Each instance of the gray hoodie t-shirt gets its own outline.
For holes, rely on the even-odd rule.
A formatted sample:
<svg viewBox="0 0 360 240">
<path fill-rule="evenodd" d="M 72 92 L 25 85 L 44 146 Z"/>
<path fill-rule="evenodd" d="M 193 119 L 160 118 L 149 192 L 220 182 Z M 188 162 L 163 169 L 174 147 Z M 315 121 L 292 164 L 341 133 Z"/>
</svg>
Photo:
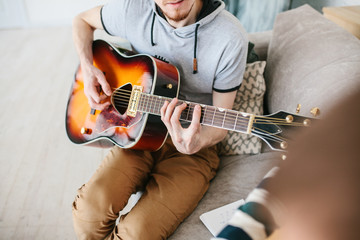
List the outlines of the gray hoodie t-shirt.
<svg viewBox="0 0 360 240">
<path fill-rule="evenodd" d="M 127 39 L 131 44 L 133 49 L 139 53 L 161 56 L 178 68 L 181 77 L 179 99 L 205 104 L 212 105 L 212 91 L 227 92 L 236 90 L 241 84 L 245 68 L 248 44 L 246 33 L 239 21 L 232 14 L 225 10 L 225 5 L 221 0 L 219 6 L 211 13 L 194 24 L 175 29 L 157 12 L 155 2 L 151 0 L 112 0 L 102 8 L 101 15 L 103 26 L 109 34 Z M 198 72 L 193 74 L 193 64 L 195 44 L 196 38 L 196 54 L 198 65 Z M 198 24 L 197 35 L 195 29 Z"/>
</svg>

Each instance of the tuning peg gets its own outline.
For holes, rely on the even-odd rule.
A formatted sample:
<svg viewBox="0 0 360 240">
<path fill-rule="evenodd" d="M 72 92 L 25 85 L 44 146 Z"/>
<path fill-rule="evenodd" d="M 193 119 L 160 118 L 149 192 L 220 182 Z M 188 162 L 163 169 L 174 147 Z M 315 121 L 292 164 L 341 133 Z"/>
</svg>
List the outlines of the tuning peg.
<svg viewBox="0 0 360 240">
<path fill-rule="evenodd" d="M 320 109 L 317 107 L 315 107 L 311 109 L 310 113 L 315 117 L 319 116 L 320 114 Z"/>
<path fill-rule="evenodd" d="M 287 123 L 292 123 L 294 119 L 295 118 L 291 115 L 287 115 L 289 116 L 285 116 L 287 117 L 285 118 Z"/>
<path fill-rule="evenodd" d="M 282 160 L 286 160 L 287 159 L 287 155 L 283 154 L 282 153 L 281 158 Z"/>
<path fill-rule="evenodd" d="M 285 150 L 286 148 L 287 150 L 288 145 L 289 144 L 285 141 L 284 141 L 280 143 L 280 147 Z"/>
<path fill-rule="evenodd" d="M 296 110 L 296 114 L 300 114 L 299 113 L 301 109 L 301 104 L 298 104 Z"/>
<path fill-rule="evenodd" d="M 303 122 L 303 124 L 306 128 L 307 127 L 311 125 L 311 121 L 309 119 L 305 119 Z"/>
</svg>

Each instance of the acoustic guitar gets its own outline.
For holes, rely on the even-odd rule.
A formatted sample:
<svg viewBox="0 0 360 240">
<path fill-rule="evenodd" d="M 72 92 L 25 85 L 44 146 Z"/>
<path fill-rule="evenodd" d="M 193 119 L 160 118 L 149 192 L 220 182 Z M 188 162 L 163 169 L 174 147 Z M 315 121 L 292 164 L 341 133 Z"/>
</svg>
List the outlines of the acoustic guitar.
<svg viewBox="0 0 360 240">
<path fill-rule="evenodd" d="M 159 58 L 144 54 L 126 55 L 115 46 L 103 40 L 95 40 L 93 44 L 93 64 L 102 71 L 113 90 L 110 107 L 102 111 L 91 109 L 84 93 L 84 83 L 81 68 L 77 69 L 68 101 L 66 113 L 66 129 L 69 139 L 74 143 L 102 147 L 110 147 L 115 144 L 122 148 L 126 148 L 155 151 L 161 147 L 167 136 L 168 132 L 160 117 L 160 110 L 165 101 L 170 101 L 178 96 L 180 80 L 179 72 L 176 67 Z M 257 116 L 252 114 L 201 104 L 201 124 L 257 136 L 267 143 L 274 150 L 285 151 L 287 147 L 287 137 L 290 127 L 308 127 L 312 119 L 282 111 L 266 116 Z M 191 122 L 194 108 L 197 103 L 179 100 L 179 105 L 185 102 L 187 106 L 181 115 L 180 120 Z"/>
</svg>

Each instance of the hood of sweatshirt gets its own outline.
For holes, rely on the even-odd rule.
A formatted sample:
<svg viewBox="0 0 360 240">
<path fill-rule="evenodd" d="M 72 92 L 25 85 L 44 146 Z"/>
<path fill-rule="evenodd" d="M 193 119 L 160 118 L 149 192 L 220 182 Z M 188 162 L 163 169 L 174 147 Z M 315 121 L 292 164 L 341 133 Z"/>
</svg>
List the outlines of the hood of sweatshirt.
<svg viewBox="0 0 360 240">
<path fill-rule="evenodd" d="M 172 27 L 167 21 L 164 15 L 154 1 L 153 6 L 153 17 L 151 25 L 151 42 L 153 46 L 156 45 L 156 39 L 153 38 L 153 34 L 154 28 L 155 18 L 158 18 L 159 22 L 166 28 L 168 32 L 173 33 L 177 36 L 183 38 L 189 38 L 193 37 L 194 39 L 193 74 L 197 73 L 197 59 L 196 57 L 198 28 L 212 21 L 225 7 L 224 2 L 217 0 L 203 0 L 203 5 L 202 9 L 199 14 L 195 23 L 183 27 L 177 28 Z"/>
</svg>

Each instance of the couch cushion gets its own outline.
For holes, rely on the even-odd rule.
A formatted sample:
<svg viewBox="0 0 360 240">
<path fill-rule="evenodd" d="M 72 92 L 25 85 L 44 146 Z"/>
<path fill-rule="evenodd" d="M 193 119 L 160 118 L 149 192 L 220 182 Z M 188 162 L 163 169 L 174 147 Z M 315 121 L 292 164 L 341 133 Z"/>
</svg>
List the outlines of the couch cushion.
<svg viewBox="0 0 360 240">
<path fill-rule="evenodd" d="M 209 240 L 212 236 L 208 229 L 202 223 L 200 219 L 200 215 L 206 212 L 233 202 L 241 199 L 245 199 L 250 192 L 257 186 L 265 175 L 271 168 L 279 163 L 281 158 L 279 153 L 275 152 L 270 152 L 257 155 L 242 155 L 222 157 L 218 173 L 217 175 L 211 183 L 209 189 L 193 213 L 183 222 L 169 239 L 174 240 L 194 239 L 201 240 Z"/>
<path fill-rule="evenodd" d="M 263 101 L 265 90 L 265 82 L 263 74 L 266 65 L 266 61 L 258 61 L 256 62 L 247 64 L 242 83 L 236 95 L 233 110 L 259 115 L 263 115 Z M 219 143 L 219 154 L 222 155 L 253 154 L 257 154 L 261 152 L 262 144 L 261 139 L 255 136 L 247 134 L 231 131 L 229 131 L 224 140 Z"/>
<path fill-rule="evenodd" d="M 272 31 L 267 31 L 263 32 L 249 33 L 248 36 L 249 41 L 253 43 L 255 45 L 254 50 L 258 56 L 258 60 L 262 61 L 266 61 L 269 44 L 272 36 Z"/>
<path fill-rule="evenodd" d="M 349 95 L 355 87 L 359 85 L 360 79 L 360 41 L 345 30 L 329 20 L 323 17 L 320 13 L 313 9 L 308 4 L 304 6 L 279 14 L 274 25 L 273 33 L 268 52 L 267 65 L 265 72 L 267 91 L 265 98 L 267 105 L 267 109 L 270 113 L 280 110 L 285 110 L 291 112 L 295 111 L 297 104 L 302 104 L 301 115 L 310 116 L 309 110 L 314 107 L 319 107 L 322 112 L 326 112 L 336 102 L 345 95 Z"/>
</svg>

